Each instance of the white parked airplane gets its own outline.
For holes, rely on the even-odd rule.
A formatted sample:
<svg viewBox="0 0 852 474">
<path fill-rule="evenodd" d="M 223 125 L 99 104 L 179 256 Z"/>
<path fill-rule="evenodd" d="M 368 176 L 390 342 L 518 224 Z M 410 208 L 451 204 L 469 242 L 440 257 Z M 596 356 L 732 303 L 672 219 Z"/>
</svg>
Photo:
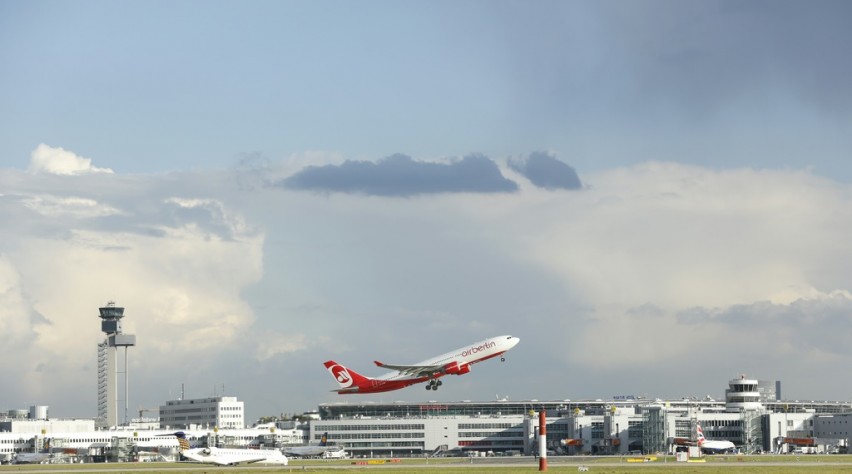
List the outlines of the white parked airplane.
<svg viewBox="0 0 852 474">
<path fill-rule="evenodd" d="M 319 444 L 315 445 L 301 446 L 287 447 L 283 448 L 284 454 L 292 456 L 307 457 L 324 456 L 338 458 L 344 457 L 344 453 L 338 453 L 344 449 L 337 445 L 329 445 L 327 441 L 327 433 L 324 433 Z"/>
<path fill-rule="evenodd" d="M 48 453 L 22 453 L 16 453 L 14 459 L 14 464 L 38 464 L 47 462 L 50 456 Z"/>
<path fill-rule="evenodd" d="M 700 423 L 697 423 L 697 445 L 703 450 L 717 452 L 722 452 L 733 451 L 737 448 L 733 442 L 726 440 L 709 440 L 705 438 Z"/>
<path fill-rule="evenodd" d="M 394 365 L 375 361 L 376 366 L 397 371 L 377 378 L 366 377 L 331 360 L 323 363 L 338 383 L 341 388 L 334 390 L 340 394 L 384 392 L 400 389 L 415 384 L 428 381 L 426 390 L 437 390 L 442 383 L 439 378 L 447 374 L 460 375 L 468 373 L 473 364 L 498 356 L 505 360 L 502 355 L 519 343 L 519 338 L 507 334 L 485 340 L 412 365 Z"/>
<path fill-rule="evenodd" d="M 288 464 L 288 459 L 280 450 L 239 449 L 210 447 L 208 448 L 191 448 L 189 442 L 186 438 L 184 432 L 177 432 L 172 434 L 177 437 L 179 443 L 181 455 L 190 460 L 202 463 L 221 465 L 236 465 L 246 463 L 252 463 L 286 465 Z"/>
</svg>

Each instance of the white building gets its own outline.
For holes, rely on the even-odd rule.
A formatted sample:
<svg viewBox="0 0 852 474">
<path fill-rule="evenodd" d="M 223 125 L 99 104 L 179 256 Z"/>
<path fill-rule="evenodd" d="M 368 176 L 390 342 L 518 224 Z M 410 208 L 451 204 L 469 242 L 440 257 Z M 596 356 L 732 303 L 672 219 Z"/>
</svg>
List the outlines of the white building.
<svg viewBox="0 0 852 474">
<path fill-rule="evenodd" d="M 89 432 L 95 430 L 95 420 L 89 419 L 45 420 L 39 419 L 9 419 L 5 420 L 0 420 L 0 432 L 27 434 L 32 434 L 62 432 Z"/>
<path fill-rule="evenodd" d="M 159 408 L 161 428 L 178 428 L 189 429 L 194 427 L 203 428 L 241 429 L 245 427 L 244 408 L 244 402 L 238 401 L 236 397 L 228 397 L 224 396 L 198 399 L 178 400 L 168 401 Z"/>
<path fill-rule="evenodd" d="M 731 441 L 740 452 L 843 452 L 847 446 L 852 416 L 852 405 L 848 402 L 780 401 L 780 381 L 766 381 L 740 376 L 729 381 L 724 402 L 710 397 L 666 400 L 629 396 L 617 396 L 610 400 L 514 401 L 503 400 L 484 402 L 400 402 L 380 403 L 370 402 L 321 404 L 318 409 L 322 420 L 311 422 L 310 438 L 313 442 L 327 432 L 329 440 L 340 445 L 355 456 L 426 455 L 442 450 L 484 453 L 535 452 L 537 420 L 531 413 L 547 411 L 548 450 L 566 454 L 626 454 L 631 452 L 672 453 L 680 444 L 695 443 L 699 423 L 707 439 Z"/>
<path fill-rule="evenodd" d="M 94 420 L 88 420 L 84 425 L 76 424 L 81 420 L 63 420 L 40 425 L 30 420 L 9 420 L 13 432 L 0 432 L 0 463 L 13 462 L 19 453 L 44 454 L 43 462 L 64 464 L 83 462 L 133 462 L 145 460 L 176 461 L 178 457 L 178 441 L 176 437 L 163 434 L 162 430 L 139 431 L 120 428 L 108 430 L 94 430 Z M 290 428 L 273 426 L 259 428 L 230 430 L 214 428 L 203 430 L 185 430 L 185 436 L 191 447 L 247 448 L 262 449 L 279 449 L 286 446 L 303 444 L 306 439 L 305 430 L 294 427 Z"/>
<path fill-rule="evenodd" d="M 532 437 L 532 429 L 528 418 L 521 414 L 496 417 L 443 416 L 402 419 L 387 419 L 364 417 L 353 419 L 316 421 L 311 423 L 311 440 L 318 440 L 324 433 L 328 433 L 328 439 L 353 454 L 371 457 L 382 455 L 401 456 L 418 455 L 456 450 L 473 451 L 511 451 L 524 452 Z"/>
</svg>

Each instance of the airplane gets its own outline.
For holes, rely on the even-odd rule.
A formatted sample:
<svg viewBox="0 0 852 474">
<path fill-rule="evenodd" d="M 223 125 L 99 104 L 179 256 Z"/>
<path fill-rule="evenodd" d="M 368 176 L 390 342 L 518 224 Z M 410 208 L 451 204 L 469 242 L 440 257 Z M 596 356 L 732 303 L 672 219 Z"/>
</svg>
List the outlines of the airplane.
<svg viewBox="0 0 852 474">
<path fill-rule="evenodd" d="M 289 462 L 287 457 L 279 450 L 269 450 L 222 448 L 211 447 L 203 448 L 191 448 L 184 432 L 176 432 L 171 435 L 177 437 L 180 448 L 179 451 L 182 456 L 192 461 L 209 464 L 214 464 L 222 466 L 230 465 L 231 466 L 244 463 L 251 463 L 285 465 Z"/>
<path fill-rule="evenodd" d="M 337 451 L 343 451 L 342 447 L 335 445 L 329 445 L 327 441 L 327 432 L 322 435 L 320 443 L 316 445 L 285 447 L 283 452 L 287 455 L 303 457 L 324 456 L 329 452 L 329 457 L 343 457 L 342 453 L 338 454 Z"/>
<path fill-rule="evenodd" d="M 49 453 L 22 453 L 16 453 L 14 459 L 14 464 L 39 464 L 47 462 L 50 456 Z"/>
<path fill-rule="evenodd" d="M 428 382 L 425 388 L 429 390 L 437 390 L 442 383 L 439 378 L 449 374 L 462 375 L 469 372 L 473 364 L 498 356 L 505 362 L 503 354 L 518 344 L 519 338 L 507 334 L 485 340 L 412 365 L 403 365 L 387 364 L 377 361 L 373 362 L 379 367 L 396 371 L 377 378 L 366 377 L 330 359 L 323 364 L 339 384 L 340 388 L 333 390 L 341 394 L 386 392 L 400 389 L 423 382 Z"/>
<path fill-rule="evenodd" d="M 703 450 L 713 452 L 721 452 L 732 451 L 736 449 L 736 447 L 733 442 L 726 440 L 707 440 L 704 436 L 700 423 L 697 423 L 697 445 Z"/>
</svg>

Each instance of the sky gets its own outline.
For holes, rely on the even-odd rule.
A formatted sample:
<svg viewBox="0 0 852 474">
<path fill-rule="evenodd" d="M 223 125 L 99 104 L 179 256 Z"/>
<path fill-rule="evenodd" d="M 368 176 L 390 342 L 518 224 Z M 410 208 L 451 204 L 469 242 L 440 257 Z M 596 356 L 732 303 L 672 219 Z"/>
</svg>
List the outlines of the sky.
<svg viewBox="0 0 852 474">
<path fill-rule="evenodd" d="M 124 330 L 138 337 L 129 359 L 130 410 L 155 407 L 170 399 L 230 395 L 246 402 L 246 418 L 305 411 L 332 402 L 576 399 L 629 395 L 667 398 L 710 395 L 721 399 L 729 380 L 742 375 L 781 382 L 785 399 L 850 400 L 852 307 L 852 83 L 850 2 L 747 1 L 400 2 L 0 1 L 0 359 L 4 362 L 0 409 L 48 405 L 52 417 L 93 417 L 96 413 L 98 308 L 111 300 L 126 308 Z M 339 396 L 323 362 L 331 358 L 366 375 L 382 375 L 372 360 L 406 365 L 503 333 L 521 337 L 505 362 L 478 363 L 465 377 L 449 376 L 437 393 L 417 386 L 385 394 Z"/>
</svg>

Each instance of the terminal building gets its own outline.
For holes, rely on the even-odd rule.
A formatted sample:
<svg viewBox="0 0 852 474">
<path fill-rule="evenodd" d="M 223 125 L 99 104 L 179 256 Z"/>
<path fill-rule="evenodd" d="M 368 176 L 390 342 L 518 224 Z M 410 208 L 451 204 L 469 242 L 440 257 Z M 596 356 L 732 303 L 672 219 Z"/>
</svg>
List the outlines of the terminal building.
<svg viewBox="0 0 852 474">
<path fill-rule="evenodd" d="M 328 437 L 355 456 L 414 456 L 435 454 L 445 451 L 464 454 L 531 454 L 537 451 L 538 412 L 546 411 L 549 449 L 556 454 L 577 454 L 600 455 L 636 453 L 672 453 L 676 448 L 676 439 L 696 440 L 696 428 L 699 422 L 707 439 L 731 440 L 741 452 L 790 452 L 807 446 L 827 452 L 845 450 L 848 443 L 847 429 L 843 422 L 852 418 L 852 405 L 848 402 L 780 401 L 780 382 L 751 379 L 742 376 L 730 381 L 723 401 L 690 398 L 678 400 L 667 400 L 626 397 L 610 400 L 512 401 L 417 403 L 332 403 L 319 406 L 320 420 L 310 424 L 310 439 L 316 439 L 328 431 Z"/>
<path fill-rule="evenodd" d="M 319 442 L 325 432 L 330 442 L 340 446 L 353 456 L 362 457 L 456 455 L 531 455 L 538 452 L 539 412 L 546 412 L 548 452 L 566 455 L 618 455 L 638 453 L 672 453 L 679 449 L 678 439 L 695 443 L 699 423 L 706 438 L 731 441 L 740 453 L 847 452 L 852 414 L 852 402 L 781 400 L 780 382 L 762 381 L 741 376 L 729 381 L 723 401 L 708 397 L 667 400 L 625 396 L 605 400 L 493 401 L 354 403 L 321 403 L 315 416 L 305 423 L 282 422 L 245 428 L 244 403 L 233 397 L 171 400 L 160 406 L 160 418 L 156 429 L 119 429 L 92 431 L 95 422 L 48 420 L 46 406 L 0 413 L 0 462 L 23 452 L 76 452 L 79 459 L 138 460 L 144 446 L 161 448 L 175 456 L 176 440 L 159 436 L 163 429 L 183 429 L 193 446 L 277 448 Z"/>
</svg>

